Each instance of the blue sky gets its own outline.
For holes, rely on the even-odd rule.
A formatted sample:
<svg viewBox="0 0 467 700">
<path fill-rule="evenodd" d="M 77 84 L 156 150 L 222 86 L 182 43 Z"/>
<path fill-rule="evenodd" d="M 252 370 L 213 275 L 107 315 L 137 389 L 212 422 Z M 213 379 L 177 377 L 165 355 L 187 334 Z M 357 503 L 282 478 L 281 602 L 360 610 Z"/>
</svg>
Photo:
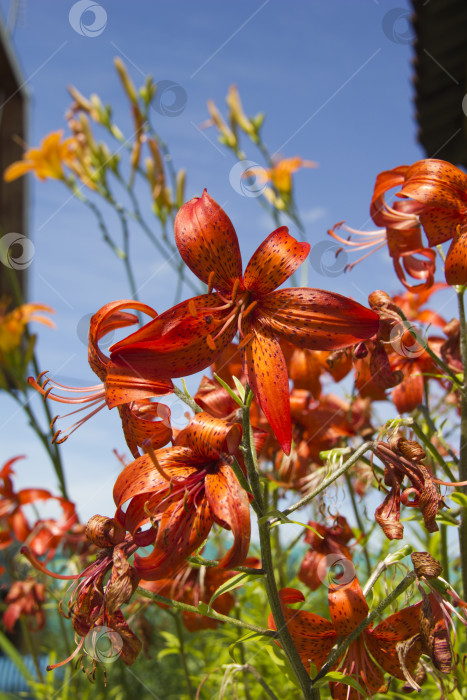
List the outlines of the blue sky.
<svg viewBox="0 0 467 700">
<path fill-rule="evenodd" d="M 37 145 L 45 133 L 65 127 L 64 114 L 70 101 L 65 86 L 73 84 L 85 95 L 96 93 L 113 105 L 116 121 L 130 130 L 127 105 L 113 67 L 113 57 L 120 56 L 126 63 L 136 84 L 148 73 L 157 81 L 172 80 L 186 91 L 186 106 L 178 116 L 156 115 L 155 126 L 170 147 L 175 167 L 188 170 L 187 198 L 200 194 L 204 186 L 224 207 L 237 229 L 245 261 L 274 227 L 254 198 L 242 196 L 231 186 L 229 175 L 235 160 L 217 144 L 215 130 L 200 130 L 199 125 L 207 119 L 206 100 L 212 97 L 222 109 L 229 84 L 237 84 L 247 114 L 267 113 L 263 136 L 271 152 L 287 157 L 297 155 L 319 162 L 319 168 L 302 171 L 295 176 L 297 200 L 312 248 L 308 270 L 308 285 L 338 291 L 365 304 L 368 293 L 379 287 L 391 293 L 400 289 L 385 249 L 348 274 L 329 276 L 315 259 L 329 227 L 344 219 L 355 228 L 373 228 L 368 212 L 375 176 L 381 171 L 425 157 L 416 139 L 409 2 L 399 0 L 255 1 L 219 2 L 130 2 L 102 0 L 97 7 L 100 24 L 92 37 L 82 33 L 94 16 L 89 12 L 78 21 L 70 10 L 77 2 L 23 1 L 13 39 L 31 99 L 29 145 Z M 30 271 L 30 299 L 55 307 L 56 330 L 41 329 L 39 351 L 41 367 L 59 372 L 57 378 L 65 383 L 92 384 L 96 381 L 87 365 L 81 319 L 109 301 L 130 296 L 122 270 L 103 243 L 93 217 L 56 182 L 41 183 L 31 178 L 32 199 L 30 232 L 36 251 Z M 106 411 L 75 433 L 63 447 L 70 491 L 84 519 L 97 512 L 112 514 L 111 488 L 120 467 L 111 450 L 126 452 L 117 415 Z M 50 466 L 13 402 L 3 397 L 0 412 L 0 432 L 3 460 L 23 452 L 29 457 L 17 466 L 18 484 L 54 487 Z M 133 253 L 141 299 L 160 312 L 172 303 L 177 280 L 137 231 L 132 232 Z M 247 157 L 261 163 L 260 155 L 250 146 Z M 444 297 L 445 313 L 449 318 L 450 296 Z M 10 3 L 0 0 L 4 16 Z"/>
</svg>

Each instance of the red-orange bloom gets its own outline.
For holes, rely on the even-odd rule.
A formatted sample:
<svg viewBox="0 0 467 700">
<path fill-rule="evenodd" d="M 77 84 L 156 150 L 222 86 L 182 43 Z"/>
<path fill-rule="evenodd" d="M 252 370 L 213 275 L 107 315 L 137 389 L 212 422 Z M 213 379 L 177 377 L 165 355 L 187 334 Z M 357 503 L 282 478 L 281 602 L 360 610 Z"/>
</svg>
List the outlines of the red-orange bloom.
<svg viewBox="0 0 467 700">
<path fill-rule="evenodd" d="M 135 556 L 135 569 L 146 581 L 169 577 L 183 564 L 187 557 L 203 544 L 214 523 L 233 532 L 234 545 L 219 563 L 223 568 L 240 565 L 247 555 L 250 541 L 250 518 L 248 497 L 228 463 L 228 455 L 236 452 L 243 432 L 239 423 L 230 424 L 203 413 L 197 413 L 187 428 L 179 433 L 174 446 L 157 450 L 151 456 L 144 455 L 127 466 L 118 477 L 114 489 L 114 499 L 117 506 L 116 520 L 133 535 L 136 543 L 142 546 L 154 543 L 153 551 L 146 557 Z M 149 530 L 139 531 L 150 522 L 152 526 Z M 122 506 L 129 501 L 125 513 Z"/>
<path fill-rule="evenodd" d="M 43 605 L 45 601 L 45 595 L 46 589 L 44 584 L 38 582 L 29 578 L 23 581 L 14 581 L 5 599 L 7 607 L 3 615 L 3 623 L 8 631 L 12 632 L 15 624 L 18 619 L 23 616 L 30 618 L 34 621 L 29 627 L 31 631 L 38 631 L 44 627 L 46 619 Z"/>
<path fill-rule="evenodd" d="M 327 527 L 315 521 L 309 521 L 308 525 L 313 529 L 307 530 L 304 540 L 310 547 L 303 560 L 297 577 L 312 590 L 318 589 L 327 573 L 327 569 L 343 559 L 352 560 L 352 555 L 348 545 L 349 541 L 355 537 L 344 516 L 337 516 L 332 527 Z"/>
<path fill-rule="evenodd" d="M 69 531 L 78 521 L 74 504 L 65 498 L 54 496 L 49 490 L 38 488 L 27 488 L 15 491 L 12 478 L 15 472 L 11 466 L 24 456 L 20 456 L 7 461 L 0 471 L 0 523 L 2 527 L 0 534 L 0 550 L 12 544 L 15 537 L 18 542 L 27 542 L 36 556 L 42 556 L 47 553 L 47 560 L 53 557 L 57 548 Z M 24 512 L 23 507 L 38 501 L 56 501 L 62 507 L 62 516 L 57 519 L 37 519 L 34 525 L 30 524 Z"/>
<path fill-rule="evenodd" d="M 450 284 L 467 284 L 467 175 L 452 164 L 438 159 L 425 159 L 416 162 L 406 170 L 404 185 L 398 195 L 412 200 L 419 205 L 419 217 L 431 247 L 452 240 L 446 259 L 445 269 L 446 281 Z"/>
<path fill-rule="evenodd" d="M 202 602 L 209 604 L 213 595 L 219 587 L 239 572 L 216 567 L 202 567 L 196 568 L 186 565 L 180 569 L 174 577 L 155 581 L 141 581 L 140 586 L 154 593 L 195 606 Z M 206 616 L 188 611 L 182 611 L 182 619 L 187 631 L 194 632 L 203 629 L 217 629 L 219 622 Z M 235 598 L 231 592 L 226 592 L 216 597 L 211 607 L 214 611 L 221 614 L 228 615 L 235 604 Z M 260 562 L 257 558 L 249 557 L 243 563 L 252 568 L 260 568 Z"/>
<path fill-rule="evenodd" d="M 100 349 L 99 342 L 107 334 L 117 329 L 123 328 L 138 322 L 137 316 L 121 310 L 129 308 L 145 313 L 154 318 L 158 314 L 147 305 L 131 300 L 110 303 L 101 308 L 92 318 L 90 323 L 88 361 L 92 369 L 101 380 L 101 384 L 78 389 L 62 385 L 49 378 L 38 384 L 46 372 L 41 373 L 37 381 L 30 376 L 29 383 L 45 397 L 58 402 L 81 407 L 62 417 L 78 414 L 87 409 L 87 414 L 68 427 L 63 433 L 59 429 L 54 436 L 54 441 L 58 443 L 64 442 L 77 428 L 106 406 L 110 409 L 118 407 L 126 441 L 134 457 L 141 455 L 138 449 L 146 441 L 150 441 L 155 449 L 166 444 L 171 438 L 170 411 L 167 406 L 150 400 L 150 398 L 170 393 L 173 388 L 172 381 L 165 379 L 143 379 L 138 372 L 134 372 L 127 368 L 115 365 Z M 65 390 L 70 396 L 62 395 Z M 54 393 L 57 388 L 61 393 Z M 54 418 L 53 425 L 58 418 Z"/>
<path fill-rule="evenodd" d="M 306 288 L 278 289 L 293 273 L 306 258 L 310 249 L 309 244 L 299 242 L 290 236 L 286 227 L 281 227 L 269 235 L 253 255 L 242 276 L 242 262 L 236 233 L 230 220 L 222 209 L 205 191 L 201 197 L 190 200 L 178 212 L 175 224 L 175 237 L 180 254 L 187 265 L 208 287 L 208 293 L 183 302 L 162 314 L 135 333 L 111 348 L 111 358 L 116 365 L 140 372 L 143 377 L 166 379 L 192 374 L 210 365 L 239 332 L 248 381 L 258 402 L 285 452 L 290 453 L 292 437 L 289 404 L 289 390 L 287 368 L 279 340 L 285 339 L 298 346 L 323 350 L 335 350 L 372 337 L 378 331 L 378 317 L 373 312 L 348 298 L 331 292 Z"/>
<path fill-rule="evenodd" d="M 353 578 L 351 582 L 340 585 L 332 584 L 328 590 L 328 598 L 331 621 L 309 612 L 290 609 L 287 604 L 305 601 L 304 595 L 300 591 L 290 588 L 281 589 L 280 595 L 286 622 L 302 661 L 308 670 L 311 662 L 320 669 L 339 637 L 347 637 L 367 616 L 369 609 L 357 578 Z M 338 670 L 353 677 L 367 692 L 366 697 L 371 697 L 378 691 L 384 692 L 386 688 L 383 671 L 399 679 L 405 679 L 398 652 L 399 643 L 410 639 L 419 633 L 419 615 L 420 603 L 403 609 L 387 618 L 373 629 L 371 625 L 349 646 L 344 656 L 339 663 Z M 339 683 L 331 683 L 332 697 L 337 700 L 362 700 L 362 695 L 352 688 Z M 415 643 L 407 654 L 405 660 L 405 665 L 409 673 L 413 672 L 421 654 L 421 647 L 419 643 Z M 269 619 L 269 628 L 276 629 L 272 614 Z"/>
<path fill-rule="evenodd" d="M 399 279 L 406 288 L 417 292 L 427 289 L 433 284 L 435 268 L 435 252 L 423 247 L 420 226 L 417 214 L 422 207 L 415 202 L 407 201 L 395 201 L 391 207 L 385 200 L 385 193 L 395 187 L 403 184 L 409 166 L 400 166 L 391 170 L 382 172 L 377 176 L 369 212 L 375 224 L 381 228 L 375 231 L 360 231 L 347 227 L 341 222 L 328 232 L 331 236 L 343 244 L 344 248 L 356 251 L 370 250 L 357 260 L 345 267 L 351 270 L 356 264 L 387 244 L 389 253 L 393 261 L 394 268 Z M 350 236 L 343 238 L 335 232 L 341 226 L 351 234 L 358 237 L 358 241 L 352 241 Z M 406 274 L 416 280 L 422 280 L 420 284 L 410 285 L 406 279 Z M 416 256 L 423 256 L 424 260 Z"/>
</svg>

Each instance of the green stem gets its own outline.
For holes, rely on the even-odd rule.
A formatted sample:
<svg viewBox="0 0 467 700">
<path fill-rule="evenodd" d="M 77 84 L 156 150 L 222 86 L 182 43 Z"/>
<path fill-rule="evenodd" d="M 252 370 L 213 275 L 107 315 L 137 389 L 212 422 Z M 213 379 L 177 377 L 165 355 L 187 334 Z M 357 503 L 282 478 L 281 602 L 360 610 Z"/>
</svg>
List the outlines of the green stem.
<svg viewBox="0 0 467 700">
<path fill-rule="evenodd" d="M 449 560 L 448 551 L 447 530 L 447 526 L 443 524 L 440 524 L 440 538 L 441 560 L 441 564 L 443 568 L 443 572 L 445 577 L 448 582 L 449 580 Z"/>
<path fill-rule="evenodd" d="M 437 449 L 425 434 L 419 425 L 414 421 L 413 425 L 411 426 L 413 431 L 417 436 L 423 444 L 426 449 L 430 452 L 436 461 L 442 468 L 445 473 L 452 482 L 456 481 L 455 477 L 451 470 Z"/>
<path fill-rule="evenodd" d="M 243 438 L 242 445 L 248 478 L 254 498 L 253 506 L 258 516 L 258 525 L 261 553 L 262 566 L 266 573 L 264 579 L 267 596 L 281 645 L 290 663 L 300 685 L 305 700 L 319 700 L 319 691 L 312 689 L 309 675 L 296 648 L 286 622 L 280 600 L 274 574 L 274 565 L 272 555 L 270 533 L 270 520 L 265 515 L 263 497 L 250 418 L 250 406 L 253 395 L 248 384 L 245 391 L 245 404 L 243 408 Z"/>
<path fill-rule="evenodd" d="M 179 641 L 180 653 L 183 669 L 187 686 L 188 694 L 190 700 L 193 700 L 194 696 L 193 686 L 192 685 L 187 663 L 184 644 L 182 624 L 179 615 L 175 612 L 173 616 L 175 622 L 178 640 Z"/>
<path fill-rule="evenodd" d="M 249 664 L 242 661 L 242 665 L 238 667 L 238 671 L 243 671 L 245 675 L 245 682 L 246 684 L 246 672 L 251 673 L 256 679 L 258 683 L 263 689 L 268 697 L 272 700 L 279 700 L 278 698 L 266 682 L 258 671 L 254 667 Z M 247 692 L 247 687 L 245 684 L 245 691 Z"/>
<path fill-rule="evenodd" d="M 368 615 L 338 646 L 333 648 L 326 661 L 317 675 L 311 683 L 314 684 L 328 673 L 347 649 L 374 620 L 380 616 L 382 612 L 410 587 L 417 577 L 414 571 L 410 571 L 405 577 L 401 583 L 380 603 Z"/>
<path fill-rule="evenodd" d="M 256 625 L 225 615 L 218 613 L 213 610 L 206 610 L 200 611 L 197 607 L 167 598 L 158 594 L 153 593 L 138 586 L 137 591 L 138 595 L 153 601 L 158 602 L 171 607 L 189 612 L 203 615 L 218 621 L 223 622 L 252 631 L 259 635 L 275 639 L 278 634 L 271 630 L 262 628 Z"/>
<path fill-rule="evenodd" d="M 467 331 L 464 300 L 464 294 L 465 288 L 458 289 L 458 298 L 460 329 L 460 347 L 464 373 L 463 384 L 460 390 L 461 396 L 461 415 L 460 438 L 459 461 L 459 481 L 467 481 L 467 385 L 466 381 L 467 367 Z M 459 534 L 462 576 L 464 596 L 467 595 L 467 508 L 462 507 Z M 467 486 L 459 487 L 463 493 L 467 494 Z"/>
<path fill-rule="evenodd" d="M 26 621 L 23 615 L 21 615 L 20 618 L 21 629 L 33 661 L 37 676 L 41 683 L 44 683 L 44 678 L 37 658 L 36 649 L 34 644 Z"/>
<path fill-rule="evenodd" d="M 325 479 L 312 491 L 294 504 L 284 510 L 282 514 L 287 515 L 297 510 L 310 502 L 338 478 L 343 474 L 354 464 L 360 459 L 363 454 L 374 447 L 374 442 L 369 441 L 362 444 L 354 453 L 354 454 L 329 476 Z M 271 524 L 279 519 L 275 519 L 271 519 Z"/>
<path fill-rule="evenodd" d="M 50 428 L 48 434 L 44 434 L 30 406 L 26 392 L 23 388 L 24 398 L 24 403 L 19 399 L 20 398 L 11 392 L 11 395 L 21 406 L 25 411 L 30 421 L 30 425 L 39 437 L 47 452 L 59 482 L 60 487 L 63 497 L 69 500 L 67 493 L 63 466 L 60 453 L 57 444 L 51 442 L 52 432 Z M 24 301 L 17 277 L 13 269 L 5 267 L 13 294 L 14 300 L 18 306 L 22 305 Z M 39 366 L 36 355 L 34 350 L 31 361 L 36 378 L 40 373 Z M 52 417 L 49 406 L 44 400 L 43 405 L 48 425 L 52 423 Z M 27 327 L 24 335 L 29 341 L 31 336 Z"/>
<path fill-rule="evenodd" d="M 402 320 L 403 325 L 417 342 L 434 361 L 448 376 L 456 387 L 461 387 L 460 380 L 442 359 L 436 355 L 430 347 L 427 341 L 422 338 L 404 314 L 402 310 L 396 307 L 398 313 Z"/>
<path fill-rule="evenodd" d="M 362 520 L 359 513 L 356 501 L 352 483 L 348 473 L 346 471 L 345 476 L 347 487 L 350 497 L 355 518 L 362 537 L 363 539 L 363 543 L 362 547 L 365 559 L 367 570 L 367 576 L 370 576 L 371 572 L 371 564 L 369 554 L 367 548 L 368 541 L 367 540 L 367 535 L 364 528 Z"/>
<path fill-rule="evenodd" d="M 203 410 L 194 400 L 188 393 L 180 389 L 175 385 L 174 385 L 173 389 L 173 393 L 189 407 L 195 413 L 199 413 L 203 411 Z"/>
</svg>

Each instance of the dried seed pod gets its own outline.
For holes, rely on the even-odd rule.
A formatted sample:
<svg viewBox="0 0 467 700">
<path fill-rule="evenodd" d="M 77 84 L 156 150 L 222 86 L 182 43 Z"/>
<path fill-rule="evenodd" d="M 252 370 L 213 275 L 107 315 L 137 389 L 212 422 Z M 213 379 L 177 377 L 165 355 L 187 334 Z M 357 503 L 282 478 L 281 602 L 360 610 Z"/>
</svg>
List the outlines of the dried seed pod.
<svg viewBox="0 0 467 700">
<path fill-rule="evenodd" d="M 427 552 L 414 552 L 411 554 L 411 558 L 415 572 L 419 578 L 423 577 L 427 579 L 437 578 L 442 572 L 442 565 Z"/>
<path fill-rule="evenodd" d="M 86 526 L 86 536 L 89 541 L 101 548 L 111 547 L 122 542 L 125 537 L 125 531 L 114 519 L 99 515 L 94 515 L 89 520 Z"/>
<path fill-rule="evenodd" d="M 423 461 L 426 457 L 426 453 L 416 441 L 408 440 L 403 437 L 394 437 L 389 440 L 389 444 L 392 449 L 407 458 L 415 462 Z"/>
</svg>

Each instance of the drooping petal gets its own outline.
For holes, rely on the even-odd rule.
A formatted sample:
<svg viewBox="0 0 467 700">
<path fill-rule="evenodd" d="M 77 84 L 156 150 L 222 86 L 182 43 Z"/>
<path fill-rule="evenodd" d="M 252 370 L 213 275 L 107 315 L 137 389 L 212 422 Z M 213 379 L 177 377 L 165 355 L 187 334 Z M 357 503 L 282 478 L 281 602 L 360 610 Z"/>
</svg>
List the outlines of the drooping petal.
<svg viewBox="0 0 467 700">
<path fill-rule="evenodd" d="M 226 306 L 217 294 L 206 294 L 185 301 L 163 313 L 142 328 L 110 348 L 112 362 L 121 367 L 126 368 L 135 375 L 139 372 L 143 378 L 170 379 L 195 373 L 210 365 L 221 351 L 231 342 L 237 330 L 236 318 L 233 314 L 229 323 L 231 308 L 218 308 Z M 216 333 L 221 334 L 216 339 Z M 209 335 L 214 345 L 209 340 Z"/>
<path fill-rule="evenodd" d="M 456 231 L 458 225 L 462 223 L 463 219 L 461 214 L 455 209 L 448 209 L 426 208 L 420 215 L 420 220 L 428 240 L 430 246 L 435 246 L 443 243 L 452 238 Z"/>
<path fill-rule="evenodd" d="M 290 277 L 306 258 L 310 250 L 310 244 L 299 242 L 288 233 L 288 227 L 282 226 L 268 236 L 261 244 L 251 258 L 245 270 L 244 279 L 245 288 L 256 295 L 264 295 L 274 290 Z"/>
<path fill-rule="evenodd" d="M 377 314 L 349 298 L 331 292 L 308 288 L 294 288 L 273 291 L 258 303 L 258 307 L 254 310 L 255 326 L 264 328 L 298 346 L 316 350 L 334 350 L 346 347 L 370 338 L 378 332 L 379 320 Z"/>
<path fill-rule="evenodd" d="M 202 197 L 195 197 L 183 205 L 177 214 L 175 221 L 175 240 L 181 256 L 189 268 L 205 283 L 209 285 L 210 277 L 212 286 L 222 292 L 230 292 L 236 279 L 241 279 L 242 273 L 242 261 L 236 232 L 229 218 L 222 208 L 204 191 Z"/>
<path fill-rule="evenodd" d="M 250 540 L 250 522 L 249 501 L 246 491 L 242 488 L 230 467 L 223 463 L 214 473 L 208 474 L 205 478 L 205 491 L 214 521 L 222 527 L 232 531 L 234 538 L 234 544 L 227 554 L 222 559 L 218 566 L 225 567 L 238 566 L 244 562 L 248 552 Z"/>
<path fill-rule="evenodd" d="M 267 329 L 259 331 L 254 328 L 252 337 L 243 350 L 246 370 L 249 384 L 255 396 L 284 452 L 288 455 L 291 451 L 292 437 L 290 410 L 288 374 L 285 359 L 278 341 Z"/>
<path fill-rule="evenodd" d="M 370 652 L 379 665 L 388 673 L 393 676 L 401 679 L 405 679 L 398 654 L 397 646 L 400 642 L 408 640 L 419 633 L 419 614 L 421 602 L 401 610 L 387 618 L 374 629 L 365 631 L 365 640 Z M 421 655 L 421 645 L 418 641 L 411 647 L 404 660 L 408 672 L 413 673 Z"/>
<path fill-rule="evenodd" d="M 305 601 L 302 593 L 296 589 L 286 588 L 278 591 L 285 619 L 295 645 L 305 666 L 309 670 L 311 661 L 319 670 L 323 664 L 337 639 L 337 635 L 331 622 L 315 614 L 305 611 L 299 611 L 288 608 L 288 604 Z M 272 613 L 268 619 L 268 628 L 277 630 Z"/>
<path fill-rule="evenodd" d="M 459 229 L 458 233 L 454 236 L 446 258 L 445 269 L 446 282 L 451 285 L 463 285 L 467 284 L 467 230 L 465 228 Z"/>
<path fill-rule="evenodd" d="M 367 616 L 369 609 L 358 580 L 355 576 L 349 583 L 336 584 L 332 583 L 329 587 L 328 592 L 328 596 L 329 608 L 333 626 L 338 636 L 348 636 Z"/>
<path fill-rule="evenodd" d="M 400 384 L 394 388 L 392 395 L 392 399 L 399 413 L 411 412 L 413 410 L 423 403 L 424 383 L 424 378 L 421 373 L 416 373 L 409 376 L 406 376 Z"/>
</svg>

